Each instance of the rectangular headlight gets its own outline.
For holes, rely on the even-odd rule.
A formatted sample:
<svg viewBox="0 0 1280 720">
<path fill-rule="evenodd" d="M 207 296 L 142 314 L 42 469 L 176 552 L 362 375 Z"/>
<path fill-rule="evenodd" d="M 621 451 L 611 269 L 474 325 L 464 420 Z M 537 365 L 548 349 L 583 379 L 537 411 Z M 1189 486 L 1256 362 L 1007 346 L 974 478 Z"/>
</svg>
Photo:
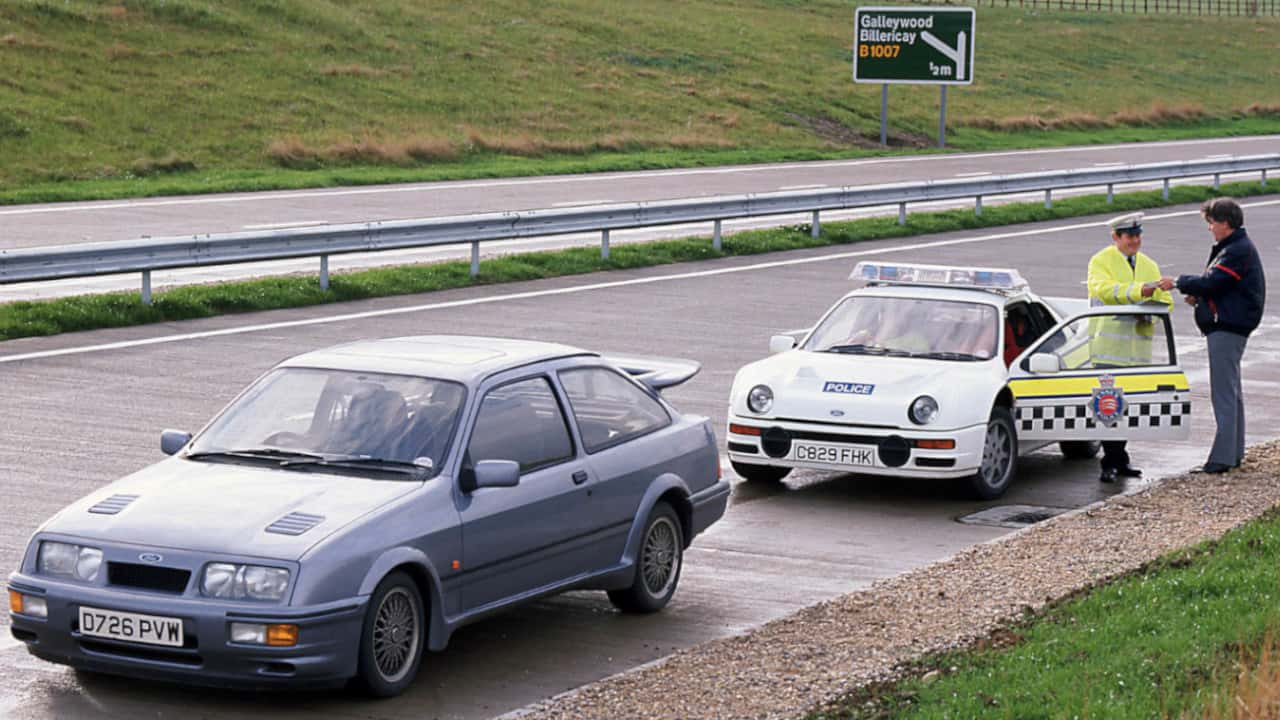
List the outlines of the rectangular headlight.
<svg viewBox="0 0 1280 720">
<path fill-rule="evenodd" d="M 223 563 L 211 563 L 204 568 L 201 579 L 201 591 L 204 596 L 213 598 L 238 600 L 242 599 L 275 601 L 283 598 L 289 582 L 289 570 L 255 565 Z"/>
<path fill-rule="evenodd" d="M 96 548 L 60 542 L 42 541 L 38 551 L 37 570 L 40 574 L 77 580 L 87 582 L 91 582 L 96 579 L 102 564 L 102 551 Z"/>
</svg>

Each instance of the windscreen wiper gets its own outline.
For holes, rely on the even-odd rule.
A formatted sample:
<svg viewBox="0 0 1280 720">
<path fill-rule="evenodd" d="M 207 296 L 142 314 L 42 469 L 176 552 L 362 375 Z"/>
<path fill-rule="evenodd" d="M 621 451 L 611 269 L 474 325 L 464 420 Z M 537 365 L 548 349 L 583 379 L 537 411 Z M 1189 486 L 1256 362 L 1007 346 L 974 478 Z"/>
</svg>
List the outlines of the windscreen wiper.
<svg viewBox="0 0 1280 720">
<path fill-rule="evenodd" d="M 910 356 L 915 357 L 935 359 L 965 361 L 976 361 L 986 359 L 976 355 L 969 353 L 946 351 L 934 351 L 930 352 L 925 352 L 911 353 Z"/>
<path fill-rule="evenodd" d="M 299 460 L 323 460 L 323 456 L 319 454 L 301 451 L 294 451 L 275 448 L 235 448 L 237 449 L 216 450 L 192 452 L 185 455 L 186 459 L 196 459 L 226 457 L 292 461 Z"/>
<path fill-rule="evenodd" d="M 833 345 L 822 352 L 827 352 L 847 354 L 864 354 L 883 355 L 889 352 L 887 348 L 878 345 L 860 344 Z"/>
<path fill-rule="evenodd" d="M 368 467 L 377 469 L 416 475 L 431 469 L 413 462 L 360 455 L 349 455 L 321 456 L 317 455 L 310 457 L 300 457 L 296 459 L 287 459 L 281 463 L 281 467 L 287 467 L 303 465 L 333 466 L 340 467 Z"/>
</svg>

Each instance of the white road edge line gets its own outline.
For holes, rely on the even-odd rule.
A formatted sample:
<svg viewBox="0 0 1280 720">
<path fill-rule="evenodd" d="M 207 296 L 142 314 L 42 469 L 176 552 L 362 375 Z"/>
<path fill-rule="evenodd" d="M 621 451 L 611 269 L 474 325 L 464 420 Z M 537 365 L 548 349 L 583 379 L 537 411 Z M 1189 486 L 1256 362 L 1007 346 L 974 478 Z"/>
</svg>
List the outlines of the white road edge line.
<svg viewBox="0 0 1280 720">
<path fill-rule="evenodd" d="M 245 225 L 241 227 L 244 229 L 252 230 L 263 229 L 274 229 L 300 227 L 320 226 L 329 224 L 329 222 L 324 220 L 313 220 L 311 221 L 298 221 Z"/>
<path fill-rule="evenodd" d="M 334 190 L 275 191 L 248 195 L 244 193 L 162 200 L 148 199 L 90 204 L 37 205 L 0 211 L 0 215 L 39 214 L 125 208 L 269 201 L 270 200 L 391 193 L 445 191 L 537 184 L 559 184 L 579 182 L 595 182 L 631 175 L 622 173 L 603 173 L 599 174 L 452 183 L 410 184 Z M 772 165 L 735 166 L 714 168 L 697 168 L 661 171 L 639 171 L 637 177 L 667 177 L 691 175 L 738 174 L 752 172 L 767 172 L 797 168 L 854 167 L 868 165 L 966 160 L 1029 155 L 1048 155 L 1118 149 L 1140 145 L 1145 148 L 1191 146 L 1209 144 L 1225 144 L 1274 139 L 1275 135 L 1219 138 L 1154 142 L 1003 151 L 982 153 L 904 156 L 885 158 L 787 163 Z"/>
<path fill-rule="evenodd" d="M 782 191 L 823 188 L 828 187 L 826 184 L 807 184 L 801 185 L 780 186 L 778 189 Z"/>
<path fill-rule="evenodd" d="M 909 244 L 896 247 L 835 253 L 812 257 L 759 263 L 750 265 L 590 284 L 585 285 L 450 301 L 316 318 L 260 324 L 102 344 L 0 356 L 0 364 L 209 338 L 288 328 L 325 324 L 532 298 L 571 294 L 589 291 L 729 274 L 873 255 L 968 244 L 987 241 L 1106 226 L 1106 222 L 1090 222 L 948 240 Z M 1162 219 L 1199 215 L 1199 209 L 1146 216 L 1144 223 Z M 1280 199 L 1241 205 L 1248 208 L 1280 204 Z"/>
<path fill-rule="evenodd" d="M 24 643 L 9 635 L 4 636 L 0 636 L 0 653 L 16 647 L 24 645 Z"/>
<path fill-rule="evenodd" d="M 980 171 L 976 172 L 961 173 L 955 174 L 955 177 L 962 178 L 967 178 L 987 176 L 994 174 L 990 171 Z"/>
</svg>

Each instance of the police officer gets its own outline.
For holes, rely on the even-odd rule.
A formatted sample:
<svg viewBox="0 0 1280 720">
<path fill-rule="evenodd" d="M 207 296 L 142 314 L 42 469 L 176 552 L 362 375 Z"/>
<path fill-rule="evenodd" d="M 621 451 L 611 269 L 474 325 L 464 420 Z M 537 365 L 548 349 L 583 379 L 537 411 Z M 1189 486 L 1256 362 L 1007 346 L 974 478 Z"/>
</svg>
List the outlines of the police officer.
<svg viewBox="0 0 1280 720">
<path fill-rule="evenodd" d="M 1176 287 L 1195 308 L 1195 322 L 1207 339 L 1210 373 L 1210 389 L 1217 430 L 1208 460 L 1201 470 L 1208 473 L 1222 473 L 1239 466 L 1243 459 L 1245 446 L 1244 408 L 1241 385 L 1241 360 L 1249 335 L 1259 326 L 1265 304 L 1265 279 L 1259 253 L 1243 227 L 1243 209 L 1231 198 L 1216 198 L 1205 203 L 1201 210 L 1214 244 L 1205 270 L 1201 275 L 1188 274 L 1160 279 L 1160 288 Z"/>
<path fill-rule="evenodd" d="M 1089 261 L 1087 284 L 1091 306 L 1140 304 L 1146 302 L 1157 302 L 1173 307 L 1170 293 L 1157 287 L 1161 274 L 1156 263 L 1141 251 L 1143 213 L 1137 212 L 1116 217 L 1109 221 L 1112 244 L 1095 254 Z M 1139 316 L 1097 318 L 1090 326 L 1092 339 L 1090 346 L 1094 367 L 1122 367 L 1150 363 L 1153 326 L 1150 320 Z M 1131 465 L 1125 441 L 1103 441 L 1100 481 L 1110 483 L 1121 477 L 1138 477 L 1142 471 Z"/>
</svg>

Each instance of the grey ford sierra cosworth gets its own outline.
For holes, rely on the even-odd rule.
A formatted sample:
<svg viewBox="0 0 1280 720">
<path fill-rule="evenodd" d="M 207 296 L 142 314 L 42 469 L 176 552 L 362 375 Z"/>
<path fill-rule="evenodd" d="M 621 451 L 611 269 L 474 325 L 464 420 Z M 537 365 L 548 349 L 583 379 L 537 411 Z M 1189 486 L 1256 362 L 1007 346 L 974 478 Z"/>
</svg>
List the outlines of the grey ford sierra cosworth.
<svg viewBox="0 0 1280 720">
<path fill-rule="evenodd" d="M 13 635 L 38 657 L 92 671 L 194 683 L 252 687 L 332 685 L 354 679 L 374 696 L 394 696 L 413 682 L 425 650 L 442 650 L 454 629 L 513 604 L 571 589 L 602 589 L 623 612 L 654 612 L 668 604 L 680 577 L 683 549 L 726 510 L 730 487 L 720 476 L 716 439 L 707 418 L 679 414 L 658 392 L 686 380 L 699 370 L 691 361 L 610 358 L 559 344 L 479 337 L 427 336 L 354 342 L 283 361 L 256 381 L 196 436 L 167 429 L 160 439 L 168 458 L 72 503 L 38 529 L 8 586 Z"/>
</svg>

